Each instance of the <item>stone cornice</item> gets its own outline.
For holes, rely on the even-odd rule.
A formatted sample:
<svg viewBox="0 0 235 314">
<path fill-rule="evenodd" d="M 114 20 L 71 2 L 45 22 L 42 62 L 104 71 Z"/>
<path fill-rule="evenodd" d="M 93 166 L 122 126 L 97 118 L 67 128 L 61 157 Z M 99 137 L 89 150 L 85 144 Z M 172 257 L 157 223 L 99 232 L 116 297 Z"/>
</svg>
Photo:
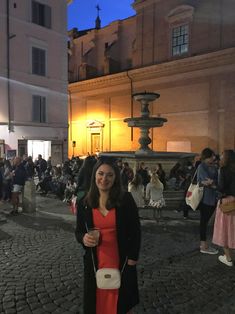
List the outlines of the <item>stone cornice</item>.
<svg viewBox="0 0 235 314">
<path fill-rule="evenodd" d="M 170 77 L 174 75 L 186 75 L 198 71 L 205 73 L 218 69 L 223 72 L 223 66 L 225 72 L 227 68 L 226 66 L 235 65 L 235 47 L 226 49 L 201 55 L 194 56 L 153 65 L 127 71 L 119 73 L 82 81 L 69 84 L 69 91 L 77 93 L 92 91 L 92 94 L 97 94 L 97 89 L 102 89 L 101 92 L 107 91 L 112 87 L 117 90 L 129 88 L 130 80 L 127 75 L 128 74 L 134 82 L 139 82 L 145 80 L 156 79 L 166 77 Z"/>
<path fill-rule="evenodd" d="M 141 10 L 141 9 L 154 3 L 160 2 L 163 0 L 147 0 L 149 1 L 143 0 L 136 0 L 132 5 L 133 8 L 137 11 Z"/>
</svg>

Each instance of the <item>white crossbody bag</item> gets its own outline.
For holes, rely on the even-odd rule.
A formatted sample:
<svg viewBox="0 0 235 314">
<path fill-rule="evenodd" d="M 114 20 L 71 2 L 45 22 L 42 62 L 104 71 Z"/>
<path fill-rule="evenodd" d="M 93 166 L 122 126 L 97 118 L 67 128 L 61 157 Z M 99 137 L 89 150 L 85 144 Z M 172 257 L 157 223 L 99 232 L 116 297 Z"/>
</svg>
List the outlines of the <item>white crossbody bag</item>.
<svg viewBox="0 0 235 314">
<path fill-rule="evenodd" d="M 92 248 L 91 249 L 92 261 L 96 280 L 96 284 L 99 289 L 119 289 L 121 285 L 121 276 L 124 270 L 125 266 L 127 262 L 127 257 L 121 271 L 119 269 L 115 268 L 103 268 L 96 270 Z M 86 227 L 88 231 L 87 224 L 86 226 Z"/>
</svg>

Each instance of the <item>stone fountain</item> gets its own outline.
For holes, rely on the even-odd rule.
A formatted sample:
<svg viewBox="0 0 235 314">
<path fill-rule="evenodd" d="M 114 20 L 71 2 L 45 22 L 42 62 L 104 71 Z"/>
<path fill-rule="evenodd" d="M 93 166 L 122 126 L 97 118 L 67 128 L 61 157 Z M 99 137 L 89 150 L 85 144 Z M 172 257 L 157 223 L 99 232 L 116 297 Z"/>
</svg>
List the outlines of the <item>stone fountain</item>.
<svg viewBox="0 0 235 314">
<path fill-rule="evenodd" d="M 157 117 L 150 117 L 150 112 L 148 107 L 150 101 L 153 101 L 160 97 L 160 94 L 154 93 L 147 93 L 146 91 L 143 93 L 139 93 L 133 94 L 133 96 L 134 100 L 139 101 L 141 105 L 141 116 L 139 117 L 128 118 L 124 119 L 124 122 L 127 122 L 129 127 L 136 127 L 140 128 L 140 135 L 139 142 L 141 146 L 140 147 L 135 153 L 138 155 L 145 155 L 152 154 L 153 150 L 148 146 L 152 141 L 150 137 L 149 136 L 149 132 L 150 128 L 155 127 L 162 127 L 165 122 L 167 122 L 167 118 Z"/>
<path fill-rule="evenodd" d="M 98 155 L 103 156 L 110 156 L 120 158 L 124 161 L 127 161 L 133 169 L 138 168 L 140 162 L 144 162 L 146 166 L 152 169 L 156 167 L 156 163 L 162 163 L 164 170 L 168 173 L 172 166 L 178 161 L 183 163 L 194 158 L 195 154 L 194 153 L 178 152 L 157 152 L 152 150 L 149 146 L 152 141 L 149 135 L 149 129 L 157 127 L 162 127 L 167 120 L 166 118 L 158 116 L 159 117 L 151 117 L 149 109 L 149 103 L 154 101 L 161 96 L 159 93 L 148 92 L 144 91 L 146 92 L 136 93 L 131 96 L 137 101 L 140 102 L 141 108 L 141 117 L 130 117 L 123 120 L 128 124 L 129 127 L 138 127 L 140 130 L 140 135 L 139 142 L 140 146 L 137 151 L 121 151 L 103 152 Z"/>
</svg>

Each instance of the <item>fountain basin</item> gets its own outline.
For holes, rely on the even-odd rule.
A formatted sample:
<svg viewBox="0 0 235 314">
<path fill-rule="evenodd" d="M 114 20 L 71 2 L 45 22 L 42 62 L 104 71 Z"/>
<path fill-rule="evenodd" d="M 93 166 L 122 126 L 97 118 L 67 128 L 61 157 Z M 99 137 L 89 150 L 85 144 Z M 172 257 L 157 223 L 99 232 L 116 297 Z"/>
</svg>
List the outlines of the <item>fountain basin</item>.
<svg viewBox="0 0 235 314">
<path fill-rule="evenodd" d="M 167 122 L 167 120 L 166 118 L 158 117 L 147 117 L 149 118 L 141 117 L 135 117 L 131 118 L 128 118 L 124 119 L 124 122 L 127 122 L 129 127 L 140 127 L 140 128 L 144 127 L 148 128 L 157 127 L 162 127 L 165 122 Z"/>
<path fill-rule="evenodd" d="M 156 168 L 157 163 L 161 163 L 167 175 L 169 174 L 170 170 L 175 164 L 176 162 L 180 162 L 181 164 L 185 164 L 189 161 L 193 161 L 197 153 L 179 152 L 157 152 L 150 149 L 146 150 L 140 149 L 136 151 L 115 151 L 103 152 L 99 153 L 99 156 L 106 157 L 111 157 L 116 159 L 120 159 L 124 162 L 128 162 L 131 167 L 136 170 L 141 162 L 144 162 L 146 167 L 151 170 Z"/>
<path fill-rule="evenodd" d="M 145 93 L 141 92 L 143 93 L 136 93 L 131 96 L 135 99 L 133 100 L 140 101 L 147 101 L 145 102 L 153 101 L 161 96 L 159 95 L 161 94 L 149 92 L 143 92 Z"/>
</svg>

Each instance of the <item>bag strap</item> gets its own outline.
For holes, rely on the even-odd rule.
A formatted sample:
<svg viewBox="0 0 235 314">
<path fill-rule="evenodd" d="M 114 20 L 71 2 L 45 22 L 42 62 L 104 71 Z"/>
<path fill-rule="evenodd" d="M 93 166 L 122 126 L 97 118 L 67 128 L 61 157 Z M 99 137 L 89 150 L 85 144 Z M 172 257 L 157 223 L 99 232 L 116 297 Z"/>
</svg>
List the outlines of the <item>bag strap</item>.
<svg viewBox="0 0 235 314">
<path fill-rule="evenodd" d="M 191 183 L 193 183 L 198 171 L 198 167 L 197 167 L 195 172 L 191 180 Z"/>
<path fill-rule="evenodd" d="M 93 252 L 93 248 L 91 246 L 91 252 L 93 267 L 95 276 L 96 274 L 96 270 L 97 272 L 95 265 Z M 127 256 L 123 265 L 120 273 L 122 274 L 126 265 L 127 261 Z M 88 232 L 88 227 L 86 221 L 85 224 L 87 232 Z"/>
</svg>

